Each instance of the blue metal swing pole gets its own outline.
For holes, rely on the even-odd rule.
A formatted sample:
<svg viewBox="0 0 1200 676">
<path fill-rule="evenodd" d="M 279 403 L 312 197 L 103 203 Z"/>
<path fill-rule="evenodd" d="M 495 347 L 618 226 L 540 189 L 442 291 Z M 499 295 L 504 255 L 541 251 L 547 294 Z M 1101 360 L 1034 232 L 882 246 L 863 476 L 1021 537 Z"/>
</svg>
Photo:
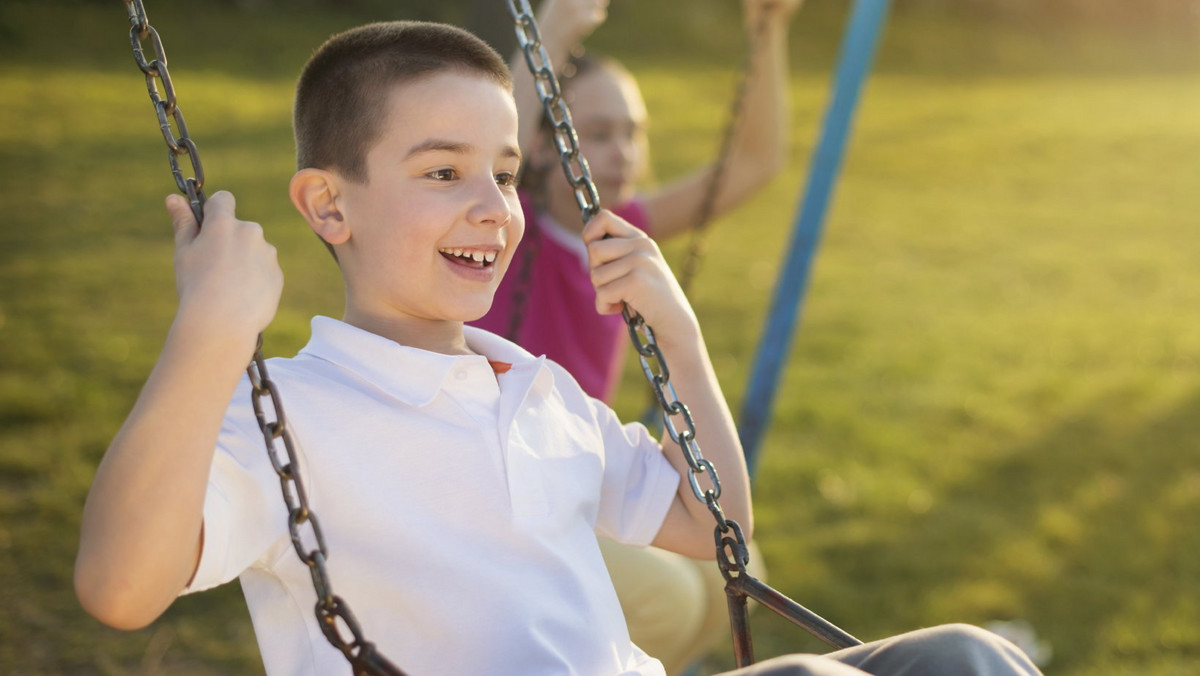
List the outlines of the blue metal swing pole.
<svg viewBox="0 0 1200 676">
<path fill-rule="evenodd" d="M 812 261 L 819 241 L 826 212 L 843 159 L 851 126 L 863 83 L 869 73 L 891 0 L 856 0 L 842 41 L 832 97 L 824 119 L 821 138 L 813 156 L 806 188 L 799 205 L 788 255 L 780 274 L 745 396 L 739 432 L 752 476 L 755 472 L 762 439 L 771 418 L 775 394 L 786 363 L 810 275 Z"/>
</svg>

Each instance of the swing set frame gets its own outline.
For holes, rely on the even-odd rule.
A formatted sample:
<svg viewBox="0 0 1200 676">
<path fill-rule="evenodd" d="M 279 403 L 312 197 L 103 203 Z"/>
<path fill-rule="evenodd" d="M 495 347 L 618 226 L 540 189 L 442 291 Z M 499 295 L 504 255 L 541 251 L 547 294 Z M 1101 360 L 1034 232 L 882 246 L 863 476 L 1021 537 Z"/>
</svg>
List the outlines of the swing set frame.
<svg viewBox="0 0 1200 676">
<path fill-rule="evenodd" d="M 690 469 L 688 480 L 696 498 L 707 505 L 715 520 L 714 537 L 718 564 L 726 583 L 735 661 L 738 667 L 754 664 L 753 648 L 748 617 L 747 598 L 755 600 L 836 649 L 861 644 L 859 640 L 747 573 L 748 550 L 740 525 L 725 517 L 719 502 L 721 487 L 715 467 L 700 452 L 693 419 L 686 405 L 677 398 L 667 365 L 650 328 L 636 312 L 626 306 L 621 311 L 643 370 L 659 405 L 663 426 L 684 455 Z M 268 374 L 260 336 L 251 362 L 247 368 L 252 390 L 252 404 L 270 461 L 280 480 L 282 495 L 287 507 L 289 532 L 296 554 L 309 569 L 318 600 L 313 612 L 326 639 L 346 657 L 355 675 L 404 676 L 404 672 L 386 658 L 367 640 L 348 603 L 335 594 L 324 564 L 329 555 L 317 516 L 309 506 L 294 443 L 277 387 Z M 130 23 L 130 40 L 135 61 L 145 77 L 147 89 L 168 150 L 168 163 L 179 190 L 186 196 L 198 223 L 203 221 L 205 175 L 198 149 L 191 138 L 170 76 L 166 54 L 159 34 L 149 23 L 142 0 L 124 0 Z M 553 124 L 553 140 L 585 222 L 599 211 L 599 199 L 550 60 L 543 48 L 529 0 L 505 0 L 514 21 L 517 37 L 547 119 Z M 186 177 L 179 156 L 187 155 L 193 174 Z M 155 58 L 148 60 L 142 44 L 149 39 Z M 708 474 L 708 488 L 701 485 L 700 476 Z"/>
</svg>

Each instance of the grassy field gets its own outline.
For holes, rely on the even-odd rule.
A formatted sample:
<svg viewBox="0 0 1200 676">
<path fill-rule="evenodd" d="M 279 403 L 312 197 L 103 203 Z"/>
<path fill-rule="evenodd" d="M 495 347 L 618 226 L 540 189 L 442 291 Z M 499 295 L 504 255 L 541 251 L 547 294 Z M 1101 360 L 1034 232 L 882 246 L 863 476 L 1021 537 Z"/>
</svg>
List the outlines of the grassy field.
<svg viewBox="0 0 1200 676">
<path fill-rule="evenodd" d="M 1159 30 L 1035 21 L 986 23 L 915 6 L 898 9 L 886 36 L 835 201 L 757 482 L 760 539 L 772 584 L 866 639 L 945 621 L 1028 620 L 1055 653 L 1047 672 L 1069 676 L 1175 676 L 1200 672 L 1200 388 L 1200 234 L 1200 36 L 1187 27 Z M 262 673 L 237 587 L 182 600 L 156 625 L 134 634 L 106 630 L 79 611 L 70 587 L 80 508 L 96 464 L 147 373 L 173 312 L 171 238 L 160 200 L 173 186 L 140 75 L 133 64 L 119 4 L 6 2 L 0 9 L 0 324 L 0 608 L 0 672 L 11 674 L 201 674 Z M 159 3 L 149 11 L 166 42 L 182 106 L 202 152 L 211 190 L 233 189 L 243 216 L 263 222 L 289 277 L 281 310 L 266 339 L 269 354 L 289 354 L 304 343 L 310 313 L 339 313 L 339 280 L 326 255 L 292 212 L 283 189 L 292 164 L 289 118 L 292 77 L 314 44 L 363 17 L 306 10 L 245 13 L 201 3 Z M 716 225 L 695 300 L 731 402 L 738 403 L 826 97 L 843 2 L 812 0 L 793 31 L 794 159 L 786 173 L 739 213 Z M 741 55 L 730 7 L 700 0 L 682 17 L 667 3 L 619 3 L 595 43 L 629 62 L 649 99 L 656 175 L 667 178 L 712 156 Z M 755 618 L 760 656 L 819 646 L 762 613 Z M 634 414 L 643 400 L 631 376 L 617 407 Z"/>
</svg>

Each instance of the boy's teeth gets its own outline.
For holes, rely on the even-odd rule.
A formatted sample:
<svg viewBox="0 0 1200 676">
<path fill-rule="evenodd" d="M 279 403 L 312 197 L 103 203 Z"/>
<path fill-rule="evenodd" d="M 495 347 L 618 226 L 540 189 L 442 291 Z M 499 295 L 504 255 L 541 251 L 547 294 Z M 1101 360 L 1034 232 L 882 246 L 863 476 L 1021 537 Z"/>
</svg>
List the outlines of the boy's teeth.
<svg viewBox="0 0 1200 676">
<path fill-rule="evenodd" d="M 474 251 L 457 248 L 446 248 L 439 250 L 445 253 L 477 262 L 485 262 L 489 263 L 494 262 L 497 257 L 497 252 L 491 251 L 487 252 L 481 251 Z"/>
</svg>

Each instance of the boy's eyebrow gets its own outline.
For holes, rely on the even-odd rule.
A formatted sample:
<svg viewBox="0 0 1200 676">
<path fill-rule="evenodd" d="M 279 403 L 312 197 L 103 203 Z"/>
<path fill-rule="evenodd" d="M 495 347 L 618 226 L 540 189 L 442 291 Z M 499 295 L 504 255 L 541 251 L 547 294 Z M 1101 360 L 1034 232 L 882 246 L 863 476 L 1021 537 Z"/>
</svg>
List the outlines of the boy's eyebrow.
<svg viewBox="0 0 1200 676">
<path fill-rule="evenodd" d="M 420 142 L 411 147 L 405 155 L 405 160 L 415 155 L 426 152 L 441 151 L 450 152 L 458 154 L 468 154 L 476 149 L 472 144 L 434 138 L 430 138 Z M 515 146 L 506 146 L 502 151 L 503 157 L 511 157 L 521 160 L 522 156 L 519 149 Z"/>
</svg>

